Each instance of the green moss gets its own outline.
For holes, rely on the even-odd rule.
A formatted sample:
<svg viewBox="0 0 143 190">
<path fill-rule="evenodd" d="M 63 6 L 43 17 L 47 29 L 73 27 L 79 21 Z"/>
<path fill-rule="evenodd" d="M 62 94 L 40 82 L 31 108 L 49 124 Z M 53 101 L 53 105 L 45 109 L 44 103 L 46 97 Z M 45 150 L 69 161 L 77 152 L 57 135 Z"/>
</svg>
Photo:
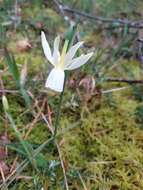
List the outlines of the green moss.
<svg viewBox="0 0 143 190">
<path fill-rule="evenodd" d="M 143 101 L 142 85 L 132 85 L 117 83 L 110 83 L 105 81 L 106 77 L 120 77 L 132 79 L 142 79 L 142 74 L 138 62 L 132 59 L 126 59 L 123 54 L 130 55 L 133 51 L 132 47 L 128 44 L 118 47 L 122 40 L 119 32 L 107 30 L 102 31 L 101 25 L 86 22 L 84 17 L 82 24 L 78 26 L 78 36 L 82 40 L 87 41 L 85 47 L 96 47 L 94 56 L 87 65 L 80 70 L 69 75 L 69 80 L 66 87 L 58 133 L 63 132 L 57 140 L 60 145 L 62 156 L 66 170 L 70 190 L 83 190 L 82 182 L 78 174 L 80 173 L 88 190 L 143 190 L 143 135 L 142 124 L 143 110 L 142 99 Z M 63 15 L 58 10 L 52 0 L 47 3 L 39 0 L 32 0 L 31 2 L 21 1 L 20 6 L 22 10 L 21 18 L 23 22 L 15 28 L 12 26 L 6 28 L 7 44 L 9 50 L 13 53 L 20 73 L 24 64 L 27 63 L 27 80 L 25 86 L 26 90 L 34 97 L 31 101 L 31 105 L 29 109 L 25 108 L 24 100 L 20 93 L 6 93 L 9 102 L 10 112 L 21 135 L 24 136 L 35 119 L 39 111 L 36 107 L 38 104 L 40 109 L 45 98 L 47 101 L 44 106 L 42 112 L 48 120 L 52 119 L 52 123 L 54 124 L 56 108 L 59 100 L 59 95 L 45 89 L 44 85 L 46 77 L 52 66 L 48 62 L 45 57 L 42 48 L 40 37 L 40 31 L 45 30 L 49 43 L 51 46 L 56 35 L 60 33 L 63 39 L 65 28 L 68 22 L 64 22 Z M 59 156 L 56 146 L 51 141 L 37 157 L 38 170 L 35 170 L 30 164 L 19 174 L 22 176 L 30 176 L 29 182 L 27 179 L 15 180 L 9 187 L 10 190 L 18 189 L 19 190 L 32 190 L 44 188 L 44 190 L 62 190 L 64 182 L 62 169 L 60 165 Z M 51 134 L 41 115 L 40 115 L 32 127 L 32 131 L 28 136 L 27 140 L 34 149 L 50 138 Z M 96 84 L 95 94 L 101 90 L 110 89 L 125 86 L 129 88 L 113 93 L 98 95 L 93 95 L 78 86 L 80 82 L 86 74 L 96 78 Z M 0 133 L 7 131 L 9 140 L 13 146 L 18 144 L 17 148 L 21 148 L 17 138 L 4 113 L 1 101 L 0 104 Z M 16 90 L 16 84 L 6 67 L 3 51 L 1 51 L 0 68 L 2 71 L 2 78 L 4 85 L 4 89 Z M 11 168 L 15 157 L 18 157 L 17 166 L 26 158 L 19 153 L 8 148 L 8 155 L 6 160 Z M 121 9 L 121 3 L 116 3 L 111 11 L 106 10 L 108 14 L 105 13 L 104 6 L 97 1 L 94 12 L 99 12 L 108 15 L 114 15 L 114 13 Z M 24 38 L 28 38 L 33 48 L 26 52 L 19 52 L 16 46 L 16 42 Z M 63 1 L 75 7 L 82 8 L 89 11 L 90 7 L 95 8 L 85 0 L 83 1 Z M 76 84 L 71 91 L 68 84 L 75 81 Z M 8 20 L 11 14 L 8 10 L 8 14 L 0 18 Z M 122 14 L 118 14 L 115 18 L 120 18 Z M 116 55 L 110 55 L 115 49 Z M 113 4 L 113 2 L 104 3 L 107 5 Z M 134 38 L 129 38 L 132 39 L 130 43 L 133 44 Z M 87 94 L 91 97 L 87 100 L 86 98 Z M 76 90 L 80 90 L 80 98 L 79 95 Z M 5 122 L 7 122 L 7 129 L 5 129 Z M 82 49 L 79 54 L 84 52 Z M 131 35 L 129 32 L 127 38 Z M 10 9 L 16 5 L 12 5 Z M 89 50 L 85 48 L 85 52 Z M 119 48 L 119 52 L 116 51 Z M 0 88 L 2 89 L 1 83 Z"/>
<path fill-rule="evenodd" d="M 143 131 L 139 129 L 135 120 L 134 113 L 137 105 L 137 102 L 131 99 L 129 100 L 119 96 L 113 96 L 116 103 L 116 108 L 111 107 L 103 100 L 102 104 L 99 110 L 95 110 L 93 113 L 87 114 L 85 118 L 82 120 L 82 124 L 80 125 L 68 134 L 63 137 L 65 141 L 63 149 L 66 161 L 67 159 L 70 163 L 69 168 L 74 167 L 78 170 L 84 171 L 82 173 L 87 185 L 91 179 L 90 186 L 96 189 L 104 188 L 109 189 L 116 187 L 116 189 L 142 189 L 143 187 L 141 180 L 143 180 L 142 169 L 141 167 L 143 163 L 142 144 Z M 123 101 L 119 101 L 121 97 Z M 138 178 L 136 177 L 138 172 Z"/>
</svg>

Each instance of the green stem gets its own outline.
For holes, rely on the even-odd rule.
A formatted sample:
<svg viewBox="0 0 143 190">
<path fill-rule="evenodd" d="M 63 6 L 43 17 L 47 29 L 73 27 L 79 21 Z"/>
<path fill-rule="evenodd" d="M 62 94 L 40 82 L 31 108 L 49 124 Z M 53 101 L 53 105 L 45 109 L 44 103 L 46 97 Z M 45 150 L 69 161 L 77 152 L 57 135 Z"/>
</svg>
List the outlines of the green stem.
<svg viewBox="0 0 143 190">
<path fill-rule="evenodd" d="M 60 119 L 61 111 L 61 107 L 64 93 L 66 80 L 67 76 L 65 72 L 65 78 L 64 83 L 63 90 L 60 95 L 59 103 L 57 109 L 56 115 L 55 126 L 54 131 L 53 138 L 55 141 L 56 134 L 57 136 L 57 131 Z"/>
<path fill-rule="evenodd" d="M 61 111 L 61 107 L 64 93 L 65 85 L 67 77 L 67 73 L 65 71 L 65 78 L 64 83 L 63 90 L 60 95 L 60 98 L 59 103 L 57 109 L 56 116 L 55 125 L 53 137 L 53 139 L 54 141 L 57 133 L 57 131 L 60 119 Z M 74 27 L 73 25 L 67 33 L 66 38 L 68 41 L 68 46 L 66 50 L 68 50 L 72 44 L 73 39 L 74 39 L 77 26 L 76 24 Z"/>
</svg>

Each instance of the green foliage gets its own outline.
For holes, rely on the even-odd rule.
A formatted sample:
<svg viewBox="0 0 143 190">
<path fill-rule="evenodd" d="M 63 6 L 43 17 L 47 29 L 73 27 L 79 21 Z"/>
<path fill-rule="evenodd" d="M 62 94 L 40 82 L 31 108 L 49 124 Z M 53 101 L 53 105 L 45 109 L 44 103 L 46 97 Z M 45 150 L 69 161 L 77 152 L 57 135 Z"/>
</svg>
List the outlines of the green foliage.
<svg viewBox="0 0 143 190">
<path fill-rule="evenodd" d="M 14 56 L 9 54 L 9 53 L 6 48 L 5 51 L 6 62 L 12 75 L 16 82 L 16 86 L 20 89 L 19 90 L 23 97 L 27 106 L 31 105 L 30 104 L 30 99 L 26 91 L 22 85 L 21 86 L 20 80 L 20 76 L 17 65 L 16 64 Z"/>
<path fill-rule="evenodd" d="M 5 49 L 5 52 L 6 62 L 8 66 L 10 71 L 12 74 L 12 75 L 16 82 L 17 87 L 21 86 L 20 85 L 20 76 L 17 65 L 16 64 L 14 57 L 8 53 L 7 49 Z"/>
<path fill-rule="evenodd" d="M 1 55 L 0 62 L 0 90 L 8 90 L 8 92 L 0 92 L 0 94 L 6 93 L 9 103 L 11 117 L 5 115 L 0 101 L 0 133 L 8 133 L 9 143 L 0 145 L 7 148 L 8 154 L 4 161 L 11 169 L 16 157 L 16 173 L 9 178 L 5 174 L 5 184 L 0 184 L 0 188 L 7 187 L 11 190 L 17 189 L 20 190 L 41 190 L 41 188 L 54 190 L 64 189 L 65 184 L 58 151 L 53 142 L 52 135 L 45 120 L 54 123 L 57 104 L 59 99 L 58 95 L 44 88 L 45 79 L 51 68 L 49 64 L 43 55 L 40 38 L 41 29 L 45 31 L 51 46 L 56 35 L 60 34 L 62 39 L 69 38 L 69 41 L 74 28 L 69 27 L 72 21 L 78 21 L 76 40 L 84 40 L 85 44 L 79 53 L 94 51 L 94 55 L 87 65 L 80 70 L 75 71 L 69 75 L 67 82 L 62 107 L 61 121 L 57 133 L 57 143 L 59 144 L 68 180 L 69 189 L 108 190 L 143 190 L 143 148 L 142 144 L 143 134 L 142 128 L 143 108 L 142 102 L 143 100 L 142 85 L 107 82 L 108 77 L 125 78 L 132 80 L 142 79 L 142 72 L 139 61 L 135 60 L 134 51 L 134 43 L 138 37 L 139 31 L 126 25 L 122 27 L 116 22 L 110 23 L 94 22 L 76 15 L 64 13 L 70 17 L 71 21 L 65 21 L 62 13 L 53 1 L 33 0 L 29 1 L 23 0 L 18 0 L 17 2 L 21 10 L 20 16 L 21 21 L 15 28 L 16 8 L 16 1 L 6 0 L 7 1 L 0 1 L 0 51 Z M 73 1 L 62 0 L 63 5 L 99 16 L 137 20 L 141 15 L 138 11 L 141 7 L 142 1 L 124 0 L 120 1 L 110 0 L 85 0 Z M 27 49 L 23 52 L 17 48 L 17 42 L 24 38 L 28 39 L 33 49 Z M 26 61 L 28 71 L 25 85 L 21 87 L 20 80 L 20 72 L 21 68 Z M 128 87 L 126 89 L 112 93 L 103 93 L 108 90 L 120 87 Z M 93 91 L 90 91 L 90 84 L 86 77 L 90 77 L 95 80 Z M 29 106 L 29 94 L 31 97 L 31 106 L 26 107 L 22 100 Z M 23 138 L 30 128 L 30 132 L 26 140 Z M 7 47 L 8 51 L 4 54 L 3 46 Z M 80 86 L 84 80 L 86 83 L 86 87 Z M 28 164 L 33 160 L 35 164 Z M 66 33 L 67 28 L 71 28 Z M 22 176 L 22 180 L 17 178 Z"/>
</svg>

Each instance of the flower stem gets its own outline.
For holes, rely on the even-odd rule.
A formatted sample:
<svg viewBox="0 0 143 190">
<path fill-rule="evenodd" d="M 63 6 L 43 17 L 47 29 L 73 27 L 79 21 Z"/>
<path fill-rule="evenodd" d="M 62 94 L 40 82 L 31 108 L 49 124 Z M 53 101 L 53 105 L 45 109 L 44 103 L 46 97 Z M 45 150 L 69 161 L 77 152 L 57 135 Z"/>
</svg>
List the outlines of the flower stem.
<svg viewBox="0 0 143 190">
<path fill-rule="evenodd" d="M 53 137 L 53 139 L 54 141 L 57 133 L 57 131 L 60 119 L 61 111 L 61 107 L 64 93 L 65 85 L 67 77 L 67 73 L 65 71 L 65 78 L 64 83 L 63 90 L 60 95 L 60 98 L 59 103 L 57 107 L 56 117 L 55 124 L 54 132 Z M 62 54 L 66 53 L 63 51 L 67 51 L 70 47 L 72 44 L 73 40 L 75 36 L 77 25 L 76 23 L 73 27 L 72 25 L 71 27 L 67 33 L 66 35 L 66 39 L 67 39 L 65 43 L 65 48 L 64 46 Z"/>
<path fill-rule="evenodd" d="M 61 107 L 64 93 L 65 86 L 67 75 L 65 72 L 65 78 L 64 83 L 63 90 L 60 95 L 59 103 L 57 107 L 56 118 L 55 122 L 55 126 L 54 131 L 53 138 L 55 141 L 55 139 L 57 132 L 58 127 L 60 119 L 61 111 Z"/>
</svg>

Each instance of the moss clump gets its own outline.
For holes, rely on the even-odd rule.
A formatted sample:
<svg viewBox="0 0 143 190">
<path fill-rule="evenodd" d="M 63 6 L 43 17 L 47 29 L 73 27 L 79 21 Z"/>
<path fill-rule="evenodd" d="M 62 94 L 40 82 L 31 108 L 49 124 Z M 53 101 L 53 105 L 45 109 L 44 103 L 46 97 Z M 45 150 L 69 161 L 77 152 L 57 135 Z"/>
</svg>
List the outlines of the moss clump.
<svg viewBox="0 0 143 190">
<path fill-rule="evenodd" d="M 125 189 L 130 190 L 135 189 L 139 190 L 143 188 L 143 177 L 142 173 L 143 157 L 143 148 L 142 144 L 143 132 L 138 126 L 135 119 L 134 112 L 138 104 L 135 100 L 128 100 L 122 97 L 122 102 L 119 101 L 119 95 L 117 96 L 113 96 L 115 102 L 117 106 L 116 108 L 109 106 L 106 101 L 106 98 L 103 99 L 100 109 L 96 110 L 92 113 L 86 115 L 85 119 L 82 119 L 81 124 L 63 137 L 65 142 L 63 147 L 63 151 L 66 159 L 69 163 L 69 171 L 71 168 L 75 168 L 80 171 L 87 185 L 91 189 Z M 64 122 L 67 126 L 67 122 L 66 118 Z"/>
</svg>

